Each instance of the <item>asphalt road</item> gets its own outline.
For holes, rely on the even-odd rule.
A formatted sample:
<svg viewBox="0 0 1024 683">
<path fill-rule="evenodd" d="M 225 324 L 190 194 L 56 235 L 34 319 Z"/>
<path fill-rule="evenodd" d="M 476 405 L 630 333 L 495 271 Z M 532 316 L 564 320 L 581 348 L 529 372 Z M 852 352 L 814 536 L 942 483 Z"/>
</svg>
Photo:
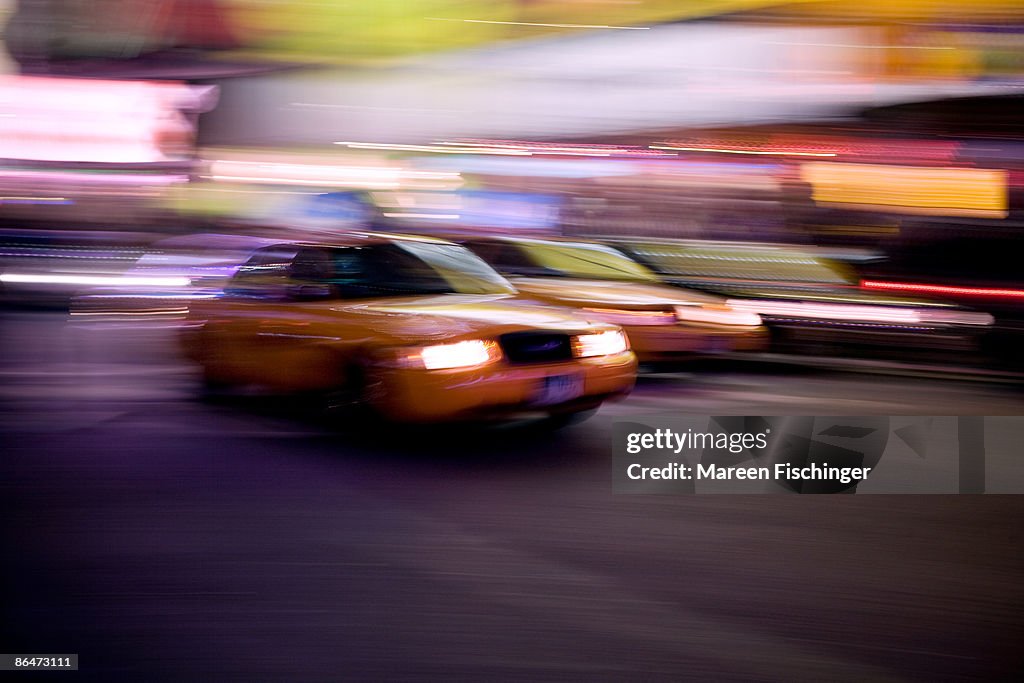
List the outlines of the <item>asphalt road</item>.
<svg viewBox="0 0 1024 683">
<path fill-rule="evenodd" d="M 193 373 L 174 359 L 165 329 L 69 328 L 58 313 L 0 315 L 0 497 L 6 534 L 1 626 L 4 652 L 79 653 L 82 671 L 52 675 L 55 679 L 271 681 L 406 680 L 965 680 L 1013 676 L 1022 667 L 1024 580 L 1021 496 L 612 496 L 609 434 L 613 418 L 674 410 L 705 414 L 1024 414 L 1024 393 L 1012 384 L 787 368 L 662 374 L 643 379 L 632 397 L 554 435 L 523 429 L 451 430 L 403 435 L 359 432 L 304 418 L 286 404 L 256 401 L 209 404 L 193 399 Z"/>
</svg>

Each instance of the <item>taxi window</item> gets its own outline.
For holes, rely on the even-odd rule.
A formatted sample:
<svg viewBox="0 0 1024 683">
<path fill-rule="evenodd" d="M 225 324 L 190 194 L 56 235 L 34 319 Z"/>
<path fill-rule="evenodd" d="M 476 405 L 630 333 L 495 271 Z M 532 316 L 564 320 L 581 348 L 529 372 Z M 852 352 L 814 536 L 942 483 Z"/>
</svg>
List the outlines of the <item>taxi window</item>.
<svg viewBox="0 0 1024 683">
<path fill-rule="evenodd" d="M 227 295 L 257 298 L 284 298 L 290 269 L 298 249 L 287 245 L 279 245 L 258 250 L 234 275 L 224 290 Z"/>
<path fill-rule="evenodd" d="M 361 249 L 363 271 L 357 277 L 359 286 L 371 296 L 414 294 L 453 293 L 457 291 L 433 268 L 421 259 L 391 243 L 387 243 Z M 355 263 L 345 264 L 354 269 Z"/>
<path fill-rule="evenodd" d="M 322 249 L 308 248 L 301 250 L 297 253 L 288 270 L 289 276 L 295 279 L 315 282 L 320 281 L 325 281 L 333 277 L 334 270 L 330 252 Z"/>
<path fill-rule="evenodd" d="M 472 253 L 456 245 L 402 241 L 363 246 L 335 247 L 268 248 L 256 254 L 238 271 L 225 291 L 230 295 L 263 298 L 330 299 L 354 299 L 423 294 L 465 293 L 510 293 L 514 291 L 505 279 Z"/>
<path fill-rule="evenodd" d="M 476 254 L 462 246 L 451 244 L 427 242 L 402 241 L 393 243 L 406 252 L 415 256 L 442 277 L 451 287 L 454 292 L 466 294 L 507 294 L 516 292 L 510 283 Z"/>
<path fill-rule="evenodd" d="M 725 278 L 761 281 L 846 285 L 856 282 L 856 275 L 853 269 L 843 264 L 793 249 L 777 248 L 768 249 L 680 245 L 671 245 L 655 243 L 630 243 L 628 248 L 635 257 L 667 276 L 702 278 Z"/>
<path fill-rule="evenodd" d="M 384 243 L 357 247 L 337 247 L 303 250 L 299 252 L 290 271 L 292 286 L 303 293 L 313 291 L 322 292 L 318 298 L 357 299 L 424 294 L 466 293 L 458 275 L 449 276 L 440 266 L 426 260 L 417 252 L 403 248 L 405 243 Z M 311 286 L 323 286 L 323 290 Z"/>
<path fill-rule="evenodd" d="M 613 249 L 604 246 L 580 243 L 524 242 L 520 246 L 536 265 L 546 269 L 549 273 L 569 277 L 591 278 L 609 280 L 646 281 L 658 281 L 657 276 L 644 266 Z"/>
<path fill-rule="evenodd" d="M 466 243 L 466 247 L 502 274 L 511 275 L 529 275 L 538 276 L 548 274 L 556 275 L 559 273 L 548 273 L 546 269 L 533 263 L 527 254 L 515 243 L 500 241 L 479 241 Z"/>
</svg>

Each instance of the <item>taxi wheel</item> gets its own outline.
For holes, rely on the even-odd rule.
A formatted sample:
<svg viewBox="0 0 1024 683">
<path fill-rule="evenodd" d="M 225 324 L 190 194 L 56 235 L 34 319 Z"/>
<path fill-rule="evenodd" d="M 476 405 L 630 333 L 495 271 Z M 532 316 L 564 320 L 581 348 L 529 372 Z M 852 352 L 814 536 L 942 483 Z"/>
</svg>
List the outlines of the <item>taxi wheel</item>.
<svg viewBox="0 0 1024 683">
<path fill-rule="evenodd" d="M 363 392 L 362 385 L 351 381 L 344 385 L 328 391 L 322 397 L 323 408 L 330 413 L 345 413 L 352 412 L 364 405 Z"/>
<path fill-rule="evenodd" d="M 328 392 L 325 397 L 325 409 L 329 412 L 349 415 L 359 418 L 367 418 L 372 417 L 374 413 L 372 405 L 375 392 L 379 390 L 366 366 L 361 363 L 355 363 L 347 370 L 345 384 Z"/>
</svg>

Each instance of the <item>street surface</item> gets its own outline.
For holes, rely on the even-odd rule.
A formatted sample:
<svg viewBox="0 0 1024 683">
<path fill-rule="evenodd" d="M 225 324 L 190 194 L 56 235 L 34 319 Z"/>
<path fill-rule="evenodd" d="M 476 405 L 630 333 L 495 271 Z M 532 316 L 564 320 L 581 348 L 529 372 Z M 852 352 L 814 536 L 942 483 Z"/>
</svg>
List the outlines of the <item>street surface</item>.
<svg viewBox="0 0 1024 683">
<path fill-rule="evenodd" d="M 606 406 L 591 420 L 552 434 L 529 429 L 446 429 L 395 435 L 313 420 L 285 402 L 255 399 L 210 403 L 195 399 L 195 373 L 175 358 L 168 328 L 69 327 L 60 312 L 8 312 L 0 316 L 0 497 L 7 526 L 2 620 L 6 652 L 80 653 L 81 679 L 262 681 L 419 680 L 514 678 L 532 680 L 962 680 L 1010 676 L 1022 666 L 1024 580 L 1023 496 L 612 496 L 610 438 L 613 419 L 674 411 L 702 414 L 1024 414 L 1024 393 L 1013 383 L 781 366 L 703 369 L 645 376 L 627 401 Z"/>
</svg>

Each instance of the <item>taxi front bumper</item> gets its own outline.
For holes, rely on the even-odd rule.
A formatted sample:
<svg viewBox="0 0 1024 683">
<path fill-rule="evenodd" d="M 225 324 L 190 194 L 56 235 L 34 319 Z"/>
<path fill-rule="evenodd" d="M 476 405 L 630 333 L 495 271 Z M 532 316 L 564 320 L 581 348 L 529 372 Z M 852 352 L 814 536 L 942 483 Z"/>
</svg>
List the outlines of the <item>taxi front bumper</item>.
<svg viewBox="0 0 1024 683">
<path fill-rule="evenodd" d="M 386 417 L 397 421 L 426 422 L 494 417 L 534 412 L 558 413 L 595 408 L 605 401 L 623 398 L 630 392 L 636 380 L 637 360 L 635 353 L 629 352 L 548 364 L 514 365 L 504 361 L 477 368 L 434 370 L 382 367 L 375 368 L 369 400 L 373 408 Z"/>
<path fill-rule="evenodd" d="M 711 328 L 677 324 L 660 326 L 624 326 L 633 350 L 641 362 L 672 359 L 681 357 L 736 352 L 757 352 L 766 350 L 771 342 L 765 327 L 731 327 L 726 326 Z"/>
</svg>

